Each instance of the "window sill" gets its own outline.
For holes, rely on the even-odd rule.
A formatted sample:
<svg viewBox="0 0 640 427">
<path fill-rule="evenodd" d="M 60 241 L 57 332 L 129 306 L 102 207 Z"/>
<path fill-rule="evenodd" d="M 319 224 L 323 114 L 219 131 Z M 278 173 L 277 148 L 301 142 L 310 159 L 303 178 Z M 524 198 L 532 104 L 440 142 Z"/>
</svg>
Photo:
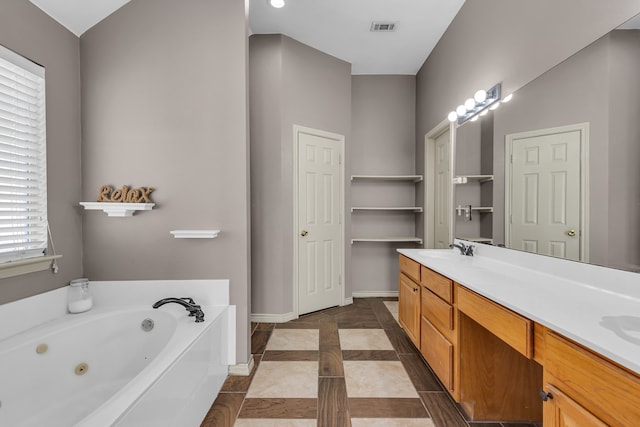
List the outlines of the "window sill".
<svg viewBox="0 0 640 427">
<path fill-rule="evenodd" d="M 51 267 L 51 262 L 54 260 L 62 257 L 62 255 L 55 255 L 51 256 L 46 256 L 15 261 L 12 261 L 0 264 L 0 279 L 7 278 L 30 273 L 47 270 Z"/>
</svg>

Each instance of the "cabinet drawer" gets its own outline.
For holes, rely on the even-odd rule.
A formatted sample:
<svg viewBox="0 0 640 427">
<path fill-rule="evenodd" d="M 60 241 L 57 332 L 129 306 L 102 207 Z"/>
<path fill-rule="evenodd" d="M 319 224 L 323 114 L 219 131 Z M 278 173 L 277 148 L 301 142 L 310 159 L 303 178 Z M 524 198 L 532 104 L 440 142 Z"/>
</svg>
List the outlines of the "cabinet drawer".
<svg viewBox="0 0 640 427">
<path fill-rule="evenodd" d="M 640 426 L 640 378 L 558 335 L 548 330 L 545 336 L 545 355 L 544 359 L 545 381 L 559 389 L 603 421 L 612 426 Z"/>
<path fill-rule="evenodd" d="M 420 264 L 403 255 L 399 256 L 400 271 L 407 275 L 415 281 L 419 283 L 420 281 Z"/>
<path fill-rule="evenodd" d="M 452 390 L 453 378 L 453 346 L 424 316 L 421 320 L 421 352 L 435 373 L 443 384 L 448 390 Z"/>
<path fill-rule="evenodd" d="M 445 301 L 449 303 L 453 303 L 453 281 L 423 266 L 421 266 L 421 284 L 429 289 Z"/>
<path fill-rule="evenodd" d="M 422 291 L 422 315 L 441 331 L 446 330 L 453 330 L 453 307 L 449 304 L 445 302 L 428 289 L 424 288 Z"/>
<path fill-rule="evenodd" d="M 506 308 L 499 305 L 459 285 L 457 296 L 459 311 L 463 313 L 488 330 L 517 351 L 530 359 L 533 357 L 533 322 Z"/>
</svg>

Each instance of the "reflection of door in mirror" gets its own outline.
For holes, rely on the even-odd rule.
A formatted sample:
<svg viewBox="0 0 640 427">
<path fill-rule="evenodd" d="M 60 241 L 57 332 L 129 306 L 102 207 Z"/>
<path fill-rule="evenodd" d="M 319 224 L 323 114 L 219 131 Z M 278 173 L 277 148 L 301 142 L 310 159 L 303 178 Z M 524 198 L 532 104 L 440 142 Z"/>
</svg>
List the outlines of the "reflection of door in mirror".
<svg viewBox="0 0 640 427">
<path fill-rule="evenodd" d="M 507 135 L 505 164 L 506 190 L 505 196 L 506 240 L 509 247 L 535 253 L 576 260 L 586 261 L 585 241 L 588 227 L 585 227 L 586 193 L 583 183 L 586 179 L 586 162 L 582 165 L 583 154 L 587 149 L 588 124 L 579 125 Z"/>
<path fill-rule="evenodd" d="M 426 229 L 425 248 L 448 248 L 452 241 L 451 234 L 451 172 L 450 168 L 451 140 L 450 126 L 448 122 L 443 122 L 433 130 L 425 136 L 426 144 L 426 169 L 427 179 L 425 201 L 426 223 Z"/>
</svg>

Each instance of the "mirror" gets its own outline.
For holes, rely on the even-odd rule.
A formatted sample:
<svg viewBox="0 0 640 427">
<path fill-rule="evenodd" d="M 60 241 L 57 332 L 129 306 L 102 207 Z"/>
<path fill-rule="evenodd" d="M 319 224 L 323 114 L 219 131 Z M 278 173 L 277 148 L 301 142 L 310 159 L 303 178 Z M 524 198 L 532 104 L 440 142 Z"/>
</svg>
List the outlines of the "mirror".
<svg viewBox="0 0 640 427">
<path fill-rule="evenodd" d="M 474 122 L 468 122 L 458 128 L 456 134 L 455 176 L 468 176 L 465 184 L 455 184 L 455 236 L 542 254 L 640 272 L 640 29 L 640 25 L 628 23 L 606 35 L 518 90 L 511 101 Z"/>
</svg>

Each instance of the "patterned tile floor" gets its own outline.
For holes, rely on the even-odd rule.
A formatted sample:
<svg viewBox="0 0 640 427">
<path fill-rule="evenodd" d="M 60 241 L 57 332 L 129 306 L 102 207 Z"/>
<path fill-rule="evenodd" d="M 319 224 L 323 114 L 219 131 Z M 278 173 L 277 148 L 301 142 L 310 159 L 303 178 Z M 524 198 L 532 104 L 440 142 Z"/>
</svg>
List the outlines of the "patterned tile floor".
<svg viewBox="0 0 640 427">
<path fill-rule="evenodd" d="M 487 423 L 470 423 L 465 420 L 394 319 L 397 314 L 397 300 L 378 298 L 355 299 L 353 305 L 320 311 L 283 324 L 253 324 L 252 341 L 252 352 L 256 366 L 249 377 L 232 376 L 228 378 L 206 417 L 200 427 L 304 427 L 308 426 L 329 427 L 419 427 L 529 427 L 531 424 Z"/>
</svg>

